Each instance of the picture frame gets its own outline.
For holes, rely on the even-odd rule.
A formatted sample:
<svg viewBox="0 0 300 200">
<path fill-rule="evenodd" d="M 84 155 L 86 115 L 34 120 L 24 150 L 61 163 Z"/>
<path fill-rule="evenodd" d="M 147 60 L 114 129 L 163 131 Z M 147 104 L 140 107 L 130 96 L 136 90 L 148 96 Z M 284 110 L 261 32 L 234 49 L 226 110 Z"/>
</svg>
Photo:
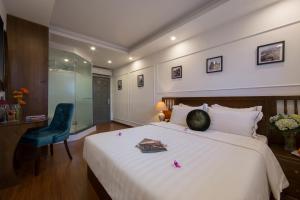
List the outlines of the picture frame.
<svg viewBox="0 0 300 200">
<path fill-rule="evenodd" d="M 206 61 L 206 73 L 210 73 L 221 72 L 223 71 L 223 56 L 216 56 L 218 57 L 207 58 Z"/>
<path fill-rule="evenodd" d="M 257 48 L 257 65 L 262 65 L 275 63 L 284 62 L 285 58 L 285 41 L 279 41 L 281 42 L 277 42 L 259 46 Z"/>
<path fill-rule="evenodd" d="M 173 79 L 177 79 L 182 78 L 182 66 L 174 66 L 176 67 L 172 67 L 171 70 L 171 78 Z"/>
<path fill-rule="evenodd" d="M 144 76 L 142 73 L 141 75 L 137 75 L 137 87 L 144 87 Z"/>
<path fill-rule="evenodd" d="M 118 90 L 122 90 L 122 80 L 118 80 L 117 83 L 117 88 Z"/>
</svg>

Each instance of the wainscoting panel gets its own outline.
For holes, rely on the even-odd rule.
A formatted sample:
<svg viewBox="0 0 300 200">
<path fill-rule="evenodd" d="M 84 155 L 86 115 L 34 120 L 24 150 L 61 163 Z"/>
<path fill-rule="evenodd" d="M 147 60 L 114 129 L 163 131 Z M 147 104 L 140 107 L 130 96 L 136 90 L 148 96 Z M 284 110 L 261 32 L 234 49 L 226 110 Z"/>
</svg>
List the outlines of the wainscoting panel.
<svg viewBox="0 0 300 200">
<path fill-rule="evenodd" d="M 129 114 L 128 116 L 128 112 L 129 106 L 128 108 L 129 102 L 129 81 L 128 79 L 129 75 L 127 74 L 113 78 L 113 86 L 112 90 L 113 92 L 113 100 L 112 98 L 113 104 L 113 118 L 117 120 L 128 120 Z M 118 86 L 117 84 L 118 80 L 122 80 L 122 89 L 120 90 L 118 90 Z"/>
<path fill-rule="evenodd" d="M 130 120 L 135 122 L 139 124 L 144 124 L 152 120 L 152 118 L 154 114 L 154 103 L 155 105 L 154 98 L 154 69 L 153 67 L 149 67 L 130 73 L 130 102 L 129 106 Z M 137 76 L 143 74 L 144 76 L 144 86 L 142 87 L 138 87 L 137 84 Z"/>
</svg>

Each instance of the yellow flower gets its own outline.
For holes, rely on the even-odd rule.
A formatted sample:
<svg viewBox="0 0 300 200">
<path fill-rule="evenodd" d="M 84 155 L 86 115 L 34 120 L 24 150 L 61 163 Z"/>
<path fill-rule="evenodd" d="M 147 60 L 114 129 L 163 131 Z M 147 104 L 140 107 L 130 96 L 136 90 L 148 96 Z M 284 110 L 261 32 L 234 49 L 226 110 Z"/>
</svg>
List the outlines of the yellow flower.
<svg viewBox="0 0 300 200">
<path fill-rule="evenodd" d="M 13 97 L 16 99 L 20 99 L 23 98 L 23 95 L 14 95 Z"/>
</svg>

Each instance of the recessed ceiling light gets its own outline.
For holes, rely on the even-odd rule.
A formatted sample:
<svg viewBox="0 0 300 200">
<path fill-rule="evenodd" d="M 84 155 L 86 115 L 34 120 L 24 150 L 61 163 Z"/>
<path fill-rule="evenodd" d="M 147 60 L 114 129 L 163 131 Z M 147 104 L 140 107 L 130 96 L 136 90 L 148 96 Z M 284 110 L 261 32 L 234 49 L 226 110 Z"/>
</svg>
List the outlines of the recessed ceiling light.
<svg viewBox="0 0 300 200">
<path fill-rule="evenodd" d="M 110 64 L 113 62 L 110 60 L 106 61 Z"/>
<path fill-rule="evenodd" d="M 177 39 L 176 38 L 175 36 L 171 36 L 170 39 L 171 40 L 173 41 Z"/>
<path fill-rule="evenodd" d="M 65 62 L 69 62 L 69 59 L 65 58 L 64 60 Z"/>
<path fill-rule="evenodd" d="M 83 61 L 84 64 L 88 63 L 86 62 L 88 61 Z"/>
<path fill-rule="evenodd" d="M 129 57 L 129 60 L 133 60 L 133 57 Z"/>
<path fill-rule="evenodd" d="M 91 45 L 90 50 L 95 51 L 96 49 L 96 47 L 92 46 Z"/>
</svg>

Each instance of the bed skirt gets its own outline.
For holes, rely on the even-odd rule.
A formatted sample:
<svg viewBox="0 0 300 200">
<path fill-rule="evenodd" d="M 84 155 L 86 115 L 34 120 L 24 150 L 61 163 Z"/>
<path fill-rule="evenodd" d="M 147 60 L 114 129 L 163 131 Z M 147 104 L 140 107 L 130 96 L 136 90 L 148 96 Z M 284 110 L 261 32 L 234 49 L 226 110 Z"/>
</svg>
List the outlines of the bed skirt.
<svg viewBox="0 0 300 200">
<path fill-rule="evenodd" d="M 95 176 L 93 172 L 87 164 L 87 175 L 90 182 L 97 194 L 99 198 L 99 199 L 104 200 L 112 200 L 111 198 L 102 185 L 98 180 L 96 176 Z"/>
</svg>

